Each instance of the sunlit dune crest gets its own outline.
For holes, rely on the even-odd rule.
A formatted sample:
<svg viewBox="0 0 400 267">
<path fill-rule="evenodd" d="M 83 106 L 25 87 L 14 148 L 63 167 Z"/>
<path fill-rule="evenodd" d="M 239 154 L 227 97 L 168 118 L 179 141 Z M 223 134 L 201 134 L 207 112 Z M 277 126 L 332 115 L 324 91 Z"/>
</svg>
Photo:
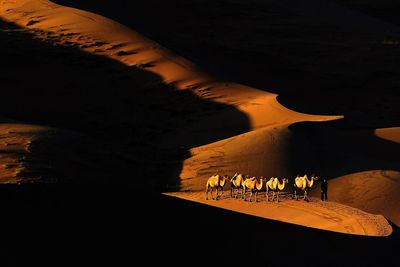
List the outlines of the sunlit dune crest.
<svg viewBox="0 0 400 267">
<path fill-rule="evenodd" d="M 399 199 L 395 196 L 400 188 L 398 173 L 395 169 L 397 163 L 392 159 L 397 149 L 388 142 L 400 143 L 399 128 L 376 129 L 374 133 L 378 140 L 372 138 L 370 131 L 330 130 L 329 125 L 319 128 L 314 126 L 346 118 L 341 115 L 322 115 L 302 113 L 288 108 L 278 102 L 276 94 L 248 86 L 226 81 L 221 81 L 199 70 L 196 65 L 123 25 L 101 16 L 88 12 L 55 4 L 49 1 L 22 0 L 18 1 L 1 1 L 0 10 L 1 18 L 31 32 L 34 37 L 57 47 L 70 47 L 89 54 L 106 58 L 130 68 L 143 71 L 142 76 L 155 73 L 155 77 L 136 81 L 136 86 L 123 89 L 142 91 L 146 96 L 146 90 L 161 85 L 170 87 L 179 92 L 189 92 L 191 98 L 199 107 L 195 116 L 187 116 L 173 127 L 162 125 L 171 122 L 158 115 L 167 109 L 170 121 L 195 111 L 186 108 L 185 103 L 174 103 L 178 110 L 168 110 L 168 103 L 153 106 L 145 102 L 147 109 L 159 109 L 150 116 L 145 111 L 137 121 L 151 121 L 151 130 L 140 132 L 149 143 L 143 144 L 141 138 L 119 140 L 113 118 L 121 119 L 121 126 L 136 118 L 128 103 L 126 117 L 109 114 L 94 104 L 93 109 L 112 118 L 106 121 L 116 145 L 96 150 L 96 142 L 86 142 L 85 135 L 73 134 L 74 138 L 64 137 L 70 133 L 51 127 L 19 123 L 12 125 L 4 124 L 0 129 L 5 138 L 1 148 L 11 153 L 1 159 L 0 182 L 6 183 L 37 182 L 34 178 L 37 173 L 28 173 L 34 177 L 30 181 L 20 178 L 29 169 L 39 171 L 52 165 L 47 162 L 35 170 L 32 163 L 42 162 L 29 159 L 36 156 L 29 151 L 31 143 L 51 146 L 66 141 L 65 150 L 75 167 L 70 176 L 81 168 L 96 168 L 106 164 L 107 157 L 112 157 L 115 161 L 134 162 L 136 168 L 145 167 L 148 173 L 154 172 L 153 164 L 162 169 L 173 165 L 174 177 L 171 182 L 160 175 L 147 183 L 158 188 L 179 191 L 168 195 L 243 213 L 315 228 L 350 234 L 376 236 L 389 236 L 392 232 L 392 228 L 382 214 L 400 226 L 399 209 L 395 207 Z M 266 176 L 289 177 L 288 191 L 293 185 L 293 173 L 297 171 L 311 172 L 317 169 L 330 175 L 332 192 L 329 198 L 337 202 L 320 202 L 315 199 L 310 203 L 285 199 L 280 203 L 245 203 L 228 197 L 219 202 L 204 200 L 203 195 L 207 179 L 213 174 L 230 175 L 238 171 L 253 176 Z M 378 153 L 390 146 L 389 153 L 366 158 L 370 152 L 362 140 L 370 141 Z M 95 137 L 107 139 L 107 132 L 95 120 L 93 128 L 85 129 L 88 133 L 101 132 Z M 80 158 L 81 150 L 68 151 L 69 145 L 79 147 L 82 143 L 87 143 L 89 152 Z M 120 167 L 119 163 L 108 167 L 107 171 L 120 178 L 126 173 L 124 169 L 112 172 Z M 111 107 L 120 107 L 128 94 L 124 91 L 121 96 L 109 95 L 110 99 L 121 101 Z M 63 136 L 63 141 L 43 138 L 49 135 Z M 135 136 L 139 132 L 134 126 L 127 135 Z M 170 155 L 182 151 L 186 153 L 171 159 Z M 83 180 L 91 174 L 85 173 L 76 176 Z M 122 177 L 123 182 L 132 182 L 133 177 Z M 47 154 L 42 152 L 40 160 L 45 161 Z M 49 37 L 50 33 L 58 35 L 57 40 Z M 65 123 L 72 127 L 80 128 L 74 124 Z M 99 175 L 104 182 L 107 177 Z M 318 190 L 311 194 L 318 196 Z M 48 154 L 54 156 L 56 151 Z M 41 182 L 58 182 L 48 180 Z M 367 188 L 369 193 L 363 194 Z"/>
<path fill-rule="evenodd" d="M 400 128 L 398 127 L 394 127 L 392 128 L 376 129 L 375 131 L 375 135 L 386 140 L 392 141 L 393 142 L 400 143 Z"/>
</svg>

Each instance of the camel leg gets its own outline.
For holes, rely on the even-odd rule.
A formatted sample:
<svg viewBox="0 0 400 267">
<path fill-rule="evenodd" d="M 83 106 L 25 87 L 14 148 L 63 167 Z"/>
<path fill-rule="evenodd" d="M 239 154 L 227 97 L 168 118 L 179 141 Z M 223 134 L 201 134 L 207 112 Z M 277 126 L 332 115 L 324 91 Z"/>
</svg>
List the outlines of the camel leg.
<svg viewBox="0 0 400 267">
<path fill-rule="evenodd" d="M 208 200 L 208 188 L 207 186 L 205 193 L 205 199 Z"/>
<path fill-rule="evenodd" d="M 308 196 L 307 190 L 305 190 L 304 196 L 304 200 L 308 202 L 309 201 Z"/>
<path fill-rule="evenodd" d="M 294 191 L 295 199 L 298 200 L 297 193 L 296 195 L 297 190 L 295 189 Z"/>
<path fill-rule="evenodd" d="M 275 202 L 279 203 L 279 194 L 280 192 L 278 190 L 277 195 L 277 201 Z"/>
<path fill-rule="evenodd" d="M 251 198 L 253 194 L 253 191 L 251 189 L 250 194 L 249 200 L 251 203 Z"/>
<path fill-rule="evenodd" d="M 258 191 L 256 191 L 255 194 L 255 202 L 258 202 L 257 197 Z"/>
<path fill-rule="evenodd" d="M 267 184 L 266 193 L 266 200 L 268 203 L 268 186 Z"/>
</svg>

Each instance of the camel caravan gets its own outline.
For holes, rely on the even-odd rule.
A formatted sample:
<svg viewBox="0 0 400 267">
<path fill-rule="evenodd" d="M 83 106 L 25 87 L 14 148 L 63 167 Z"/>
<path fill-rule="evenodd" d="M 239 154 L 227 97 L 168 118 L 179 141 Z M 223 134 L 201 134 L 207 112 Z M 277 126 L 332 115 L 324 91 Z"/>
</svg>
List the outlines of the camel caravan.
<svg viewBox="0 0 400 267">
<path fill-rule="evenodd" d="M 212 176 L 208 179 L 206 184 L 205 199 L 208 200 L 208 194 L 210 194 L 211 198 L 217 200 L 224 194 L 224 187 L 229 180 L 230 186 L 230 194 L 231 198 L 238 198 L 246 201 L 246 192 L 250 192 L 250 195 L 248 199 L 250 202 L 254 193 L 254 201 L 258 202 L 257 196 L 259 192 L 265 192 L 266 200 L 273 202 L 274 198 L 278 204 L 279 200 L 279 195 L 285 188 L 289 181 L 286 177 L 280 180 L 276 177 L 272 177 L 268 179 L 262 176 L 260 178 L 254 177 L 249 177 L 249 175 L 244 176 L 240 173 L 235 173 L 231 179 L 229 175 L 224 175 L 222 176 L 217 174 Z M 304 200 L 308 202 L 308 192 L 318 179 L 316 176 L 312 175 L 310 180 L 307 176 L 308 175 L 300 176 L 298 174 L 293 185 L 293 198 L 298 200 L 298 196 L 297 192 L 298 190 L 302 191 Z M 270 190 L 272 193 L 272 197 L 269 197 Z M 215 190 L 215 198 L 212 196 Z"/>
</svg>

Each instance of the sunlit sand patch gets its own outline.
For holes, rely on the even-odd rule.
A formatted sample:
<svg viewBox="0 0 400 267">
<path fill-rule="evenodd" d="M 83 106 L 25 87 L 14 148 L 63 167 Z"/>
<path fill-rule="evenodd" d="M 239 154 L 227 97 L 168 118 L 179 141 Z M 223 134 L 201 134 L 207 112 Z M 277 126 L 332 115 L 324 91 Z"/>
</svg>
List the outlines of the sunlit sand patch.
<svg viewBox="0 0 400 267">
<path fill-rule="evenodd" d="M 389 236 L 392 232 L 392 228 L 385 218 L 381 215 L 375 215 L 347 206 L 333 202 L 324 202 L 312 197 L 310 202 L 292 200 L 290 195 L 285 197 L 278 203 L 266 201 L 264 194 L 259 194 L 259 202 L 249 202 L 227 196 L 230 192 L 225 192 L 224 196 L 219 200 L 205 200 L 204 192 L 176 192 L 174 193 L 164 193 L 167 195 L 216 207 L 246 214 L 265 218 L 319 229 L 356 235 L 377 236 Z"/>
</svg>

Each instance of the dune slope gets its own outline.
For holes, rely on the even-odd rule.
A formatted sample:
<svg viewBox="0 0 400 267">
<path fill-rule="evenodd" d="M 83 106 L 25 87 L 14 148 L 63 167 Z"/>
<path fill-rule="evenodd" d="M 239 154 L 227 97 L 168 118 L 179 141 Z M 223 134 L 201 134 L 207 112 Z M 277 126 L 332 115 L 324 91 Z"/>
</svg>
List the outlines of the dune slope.
<svg viewBox="0 0 400 267">
<path fill-rule="evenodd" d="M 237 171 L 252 175 L 275 176 L 293 178 L 296 173 L 314 172 L 329 178 L 370 168 L 368 164 L 373 164 L 377 170 L 399 169 L 396 152 L 398 145 L 384 141 L 369 131 L 354 131 L 341 129 L 321 122 L 340 119 L 344 116 L 311 115 L 287 109 L 277 101 L 277 94 L 235 83 L 223 82 L 201 71 L 192 63 L 123 25 L 99 15 L 73 8 L 64 7 L 47 1 L 22 0 L 18 1 L 3 1 L 0 7 L 0 17 L 6 21 L 2 30 L 5 39 L 14 38 L 6 51 L 11 51 L 17 39 L 35 39 L 36 46 L 30 51 L 23 46 L 19 58 L 12 54 L 5 55 L 17 63 L 11 64 L 6 77 L 17 90 L 7 90 L 5 96 L 10 100 L 1 107 L 2 115 L 23 122 L 51 126 L 89 135 L 93 143 L 105 148 L 112 155 L 117 155 L 115 169 L 121 169 L 120 174 L 109 173 L 107 177 L 112 180 L 136 169 L 136 178 L 146 177 L 152 186 L 177 190 L 203 190 L 207 177 L 217 172 L 232 174 Z M 55 51 L 57 60 L 49 59 L 46 64 L 37 65 L 32 56 L 38 51 Z M 371 142 L 381 153 L 377 156 L 365 153 L 365 142 Z M 41 74 L 51 73 L 49 69 L 58 69 L 60 73 L 44 76 L 49 81 L 32 83 Z M 385 209 L 375 204 L 373 211 L 388 216 Z M 21 62 L 26 62 L 18 75 L 13 74 Z M 30 78 L 29 82 L 19 79 L 22 73 Z M 354 163 L 349 161 L 359 157 L 367 160 Z M 98 160 L 96 165 L 88 170 L 102 166 L 102 161 Z M 71 61 L 66 66 L 61 58 L 66 58 Z M 397 140 L 398 133 L 393 133 L 390 138 Z M 307 126 L 304 122 L 314 122 L 311 128 Z M 21 182 L 10 177 L 7 182 Z M 311 94 L 301 95 L 301 99 L 306 98 Z M 35 111 L 27 114 L 26 109 Z M 21 93 L 28 97 L 18 97 Z"/>
</svg>

